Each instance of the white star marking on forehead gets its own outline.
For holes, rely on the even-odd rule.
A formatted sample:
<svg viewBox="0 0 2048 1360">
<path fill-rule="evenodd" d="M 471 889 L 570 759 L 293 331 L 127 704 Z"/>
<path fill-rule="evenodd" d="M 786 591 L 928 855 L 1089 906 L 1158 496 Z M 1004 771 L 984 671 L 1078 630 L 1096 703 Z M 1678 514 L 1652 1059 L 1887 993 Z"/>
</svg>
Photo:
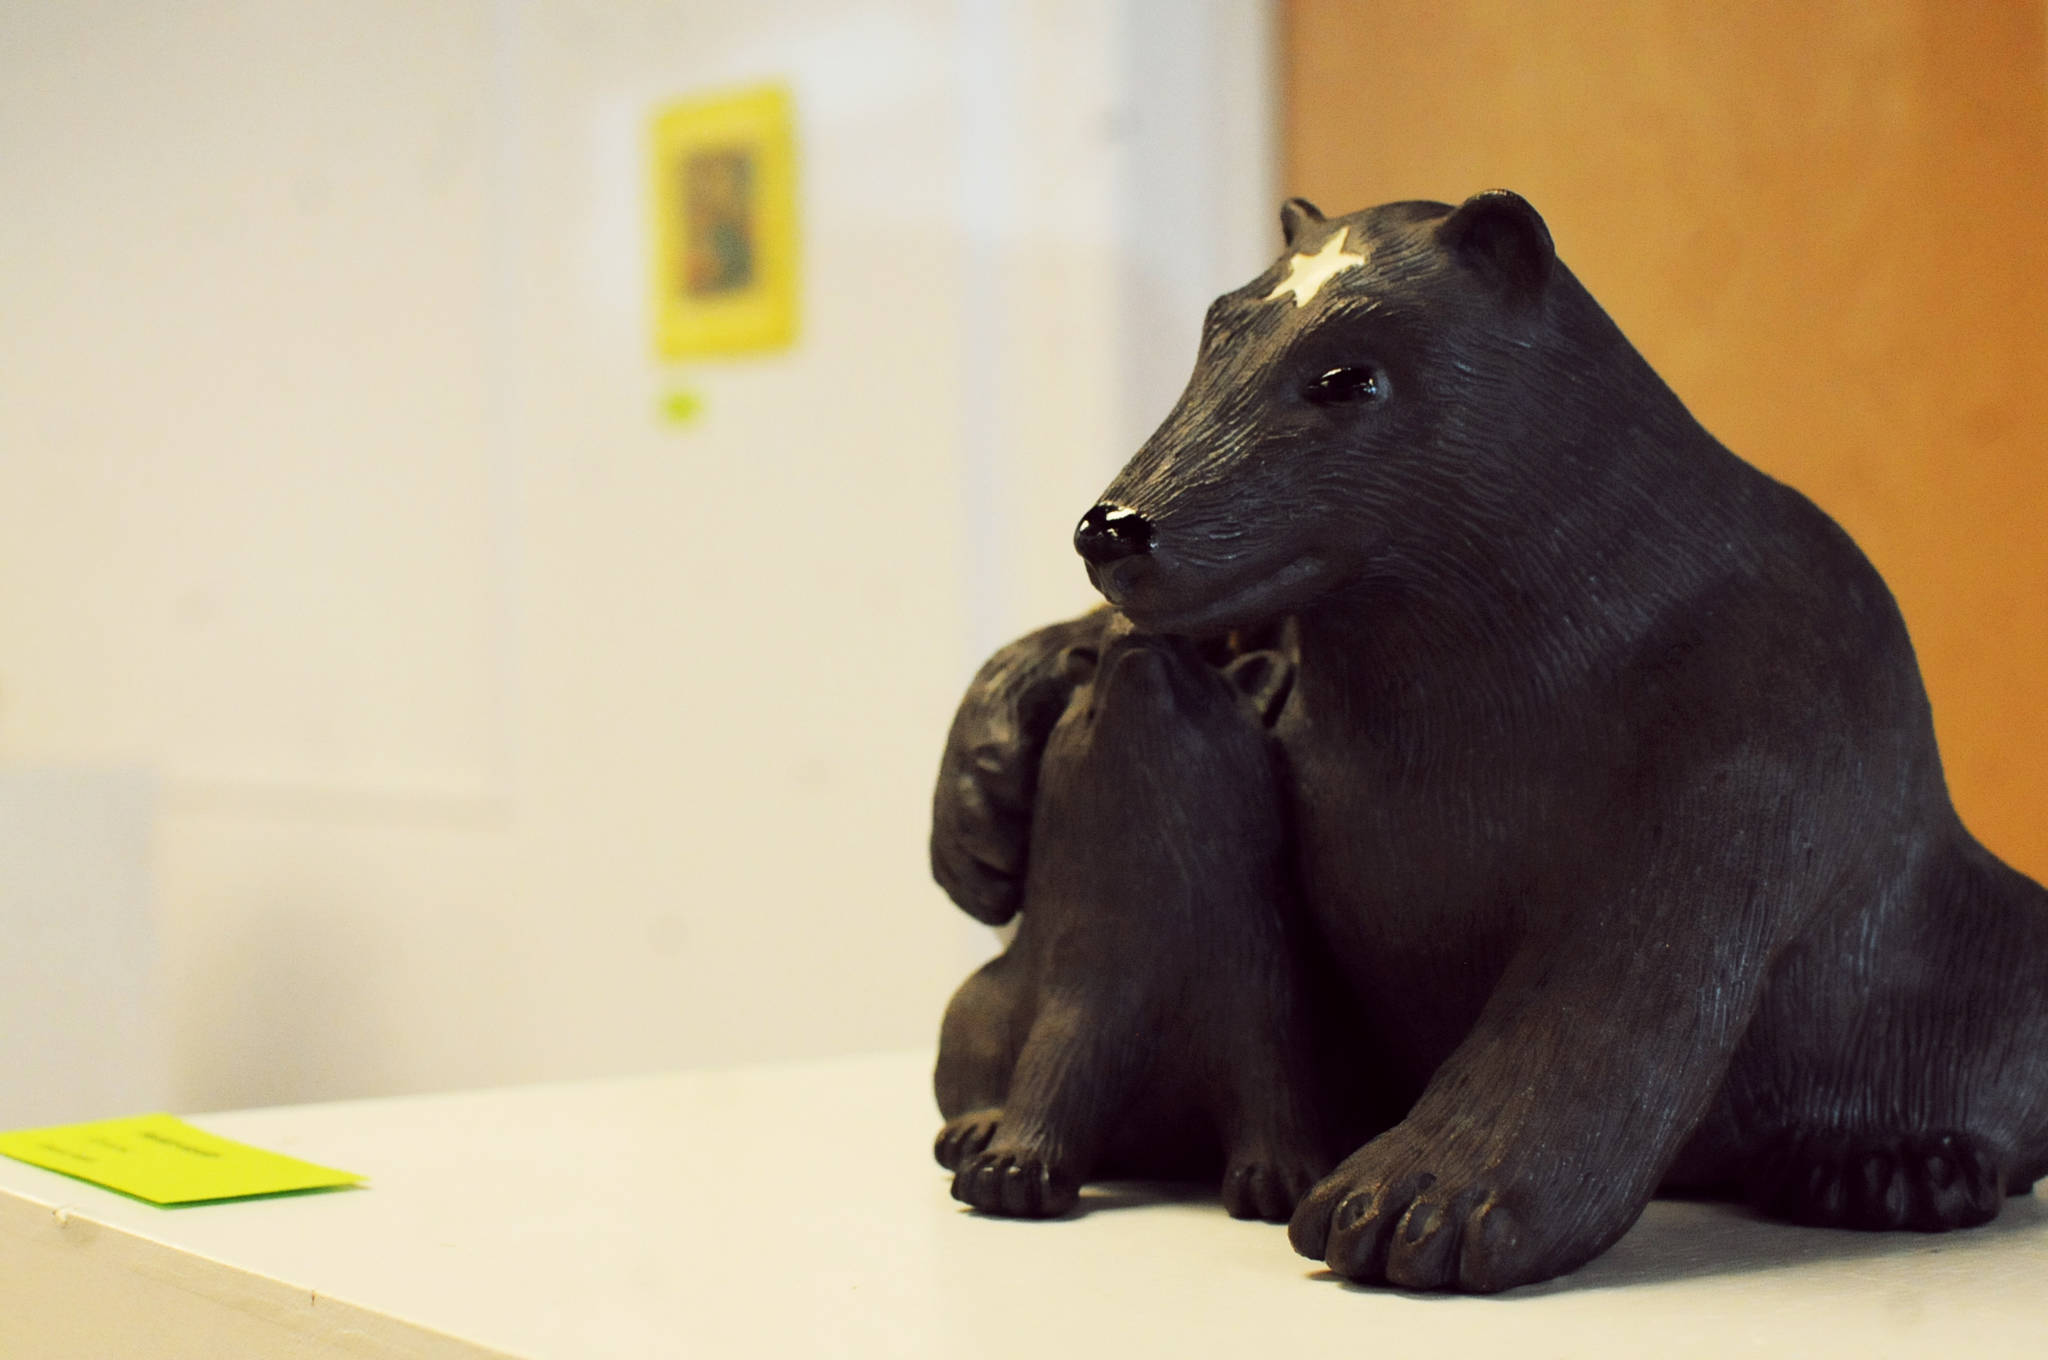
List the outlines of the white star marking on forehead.
<svg viewBox="0 0 2048 1360">
<path fill-rule="evenodd" d="M 1266 300 L 1275 300 L 1291 292 L 1297 309 L 1311 300 L 1326 282 L 1343 271 L 1363 266 L 1368 256 L 1364 253 L 1350 253 L 1343 249 L 1349 228 L 1340 228 L 1331 234 L 1314 254 L 1295 253 L 1290 259 L 1288 276 L 1268 294 Z"/>
</svg>

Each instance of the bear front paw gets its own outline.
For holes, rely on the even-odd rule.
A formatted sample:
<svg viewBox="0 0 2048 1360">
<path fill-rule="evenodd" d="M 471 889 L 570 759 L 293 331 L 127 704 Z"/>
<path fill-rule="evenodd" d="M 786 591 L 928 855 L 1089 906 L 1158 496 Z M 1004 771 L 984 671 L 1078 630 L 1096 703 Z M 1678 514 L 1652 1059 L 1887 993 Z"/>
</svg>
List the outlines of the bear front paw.
<svg viewBox="0 0 2048 1360">
<path fill-rule="evenodd" d="M 984 1212 L 1016 1217 L 1051 1218 L 1069 1211 L 1078 1200 L 1079 1182 L 1055 1167 L 1047 1157 L 1029 1150 L 995 1146 L 962 1161 L 952 1184 L 952 1197 Z"/>
<path fill-rule="evenodd" d="M 1311 1190 L 1293 1214 L 1288 1233 L 1294 1249 L 1350 1279 L 1414 1289 L 1494 1292 L 1559 1275 L 1591 1259 L 1614 1235 L 1597 1226 L 1580 1233 L 1536 1235 L 1537 1223 L 1527 1207 L 1541 1200 L 1517 1184 L 1511 1171 L 1498 1165 L 1460 1169 L 1456 1157 L 1431 1157 L 1426 1147 L 1412 1146 L 1395 1131 L 1367 1145 Z"/>
<path fill-rule="evenodd" d="M 999 1127 L 1001 1110 L 991 1108 L 971 1111 L 948 1120 L 942 1128 L 934 1144 L 934 1155 L 939 1164 L 949 1171 L 957 1171 L 964 1160 L 977 1156 L 987 1147 Z"/>
<path fill-rule="evenodd" d="M 1319 1180 L 1328 1164 L 1311 1154 L 1288 1156 L 1242 1154 L 1234 1157 L 1223 1178 L 1220 1197 L 1231 1217 L 1278 1223 L 1288 1221 L 1298 1203 Z"/>
</svg>

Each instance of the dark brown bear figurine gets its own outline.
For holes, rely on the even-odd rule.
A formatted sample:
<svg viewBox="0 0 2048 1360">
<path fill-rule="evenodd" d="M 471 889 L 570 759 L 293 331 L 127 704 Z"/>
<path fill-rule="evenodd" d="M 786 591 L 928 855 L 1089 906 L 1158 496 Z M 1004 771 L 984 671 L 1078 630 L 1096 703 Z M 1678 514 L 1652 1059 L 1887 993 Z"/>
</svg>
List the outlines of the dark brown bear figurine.
<svg viewBox="0 0 2048 1360">
<path fill-rule="evenodd" d="M 1701 428 L 1563 265 L 1537 212 L 1512 193 L 1487 192 L 1458 206 L 1408 201 L 1328 221 L 1298 199 L 1282 211 L 1288 250 L 1269 272 L 1213 306 L 1187 393 L 1076 530 L 1092 581 L 1142 631 L 1207 639 L 1289 618 L 1299 635 L 1294 688 L 1277 726 L 1305 914 L 1357 1011 L 1332 1037 L 1360 1068 L 1377 1063 L 1402 1119 L 1355 1150 L 1295 1210 L 1292 1243 L 1346 1277 L 1427 1289 L 1499 1290 L 1572 1270 L 1615 1242 L 1658 1189 L 1746 1197 L 1768 1212 L 1807 1224 L 1935 1230 L 1981 1223 L 2048 1169 L 2048 893 L 1979 846 L 1951 808 L 1917 664 L 1890 592 L 1849 538 L 1808 500 L 1737 459 Z M 1105 625 L 1094 617 L 1040 632 L 992 660 L 954 723 L 935 802 L 934 869 L 955 900 L 982 919 L 1001 919 L 1041 871 L 1027 821 L 1038 754 L 1060 695 L 1057 655 Z M 1183 1021 L 1245 988 L 1229 949 L 1185 993 Z M 1098 865 L 1117 852 L 1082 839 L 1056 851 Z"/>
<path fill-rule="evenodd" d="M 945 1018 L 935 1085 L 946 1122 L 935 1152 L 955 1174 L 954 1196 L 987 1212 L 1051 1216 L 1073 1207 L 1081 1183 L 1099 1174 L 1184 1177 L 1223 1168 L 1223 1200 L 1233 1215 L 1285 1222 L 1303 1193 L 1332 1165 L 1311 1065 L 1308 990 L 1295 965 L 1300 949 L 1274 750 L 1264 722 L 1283 700 L 1290 671 L 1269 651 L 1243 656 L 1219 674 L 1183 638 L 1112 637 L 1098 658 L 1087 648 L 1063 648 L 1061 670 L 1079 681 L 1045 745 L 1030 833 L 1035 852 L 1014 943 L 961 986 Z"/>
</svg>

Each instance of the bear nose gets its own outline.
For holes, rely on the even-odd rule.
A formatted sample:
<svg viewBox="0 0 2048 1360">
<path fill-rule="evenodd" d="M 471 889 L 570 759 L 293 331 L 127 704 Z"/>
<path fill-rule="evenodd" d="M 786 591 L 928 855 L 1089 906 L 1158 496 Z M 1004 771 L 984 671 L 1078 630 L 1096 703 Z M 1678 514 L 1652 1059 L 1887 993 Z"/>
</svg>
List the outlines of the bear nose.
<svg viewBox="0 0 2048 1360">
<path fill-rule="evenodd" d="M 1151 522 L 1133 510 L 1109 502 L 1092 507 L 1080 521 L 1074 533 L 1075 550 L 1091 564 L 1104 565 L 1124 558 L 1147 554 L 1151 551 L 1154 531 Z"/>
</svg>

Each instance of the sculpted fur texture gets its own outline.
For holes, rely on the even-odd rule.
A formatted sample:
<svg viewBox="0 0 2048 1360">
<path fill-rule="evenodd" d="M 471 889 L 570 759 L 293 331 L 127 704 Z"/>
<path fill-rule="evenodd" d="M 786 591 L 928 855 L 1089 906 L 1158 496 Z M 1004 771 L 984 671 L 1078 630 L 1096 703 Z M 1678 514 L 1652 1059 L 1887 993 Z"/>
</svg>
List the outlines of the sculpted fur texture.
<svg viewBox="0 0 2048 1360">
<path fill-rule="evenodd" d="M 1328 1100 L 1357 1143 L 1292 1211 L 1293 1246 L 1349 1278 L 1426 1289 L 1498 1290 L 1568 1272 L 1614 1243 L 1659 1189 L 1738 1197 L 1798 1223 L 1933 1230 L 1979 1224 L 2048 1169 L 2048 893 L 1979 846 L 1951 808 L 1914 655 L 1890 592 L 1848 536 L 1809 501 L 1736 458 L 1697 423 L 1554 254 L 1547 228 L 1527 202 L 1498 190 L 1462 204 L 1397 203 L 1330 220 L 1297 199 L 1282 212 L 1289 251 L 1265 274 L 1212 307 L 1187 393 L 1075 532 L 1090 577 L 1114 608 L 1026 638 L 991 661 L 955 718 L 935 800 L 933 866 L 956 901 L 985 920 L 1032 908 L 1041 854 L 1092 866 L 1116 855 L 1085 830 L 1041 846 L 1031 818 L 1048 718 L 1070 691 L 1057 657 L 1111 627 L 1226 646 L 1287 628 L 1294 682 L 1273 722 L 1282 775 L 1273 785 L 1310 961 L 1339 980 L 1313 1035 L 1339 1075 L 1309 1063 L 1312 1102 L 1355 1079 L 1371 1098 Z M 1192 779 L 1130 789 L 1104 839 L 1199 825 L 1205 792 Z M 1237 987 L 1228 952 L 1186 963 L 1188 1006 Z M 1163 930 L 1145 948 L 1192 960 L 1194 944 Z M 1175 742 L 1162 737 L 1142 760 L 1172 763 Z"/>
</svg>

